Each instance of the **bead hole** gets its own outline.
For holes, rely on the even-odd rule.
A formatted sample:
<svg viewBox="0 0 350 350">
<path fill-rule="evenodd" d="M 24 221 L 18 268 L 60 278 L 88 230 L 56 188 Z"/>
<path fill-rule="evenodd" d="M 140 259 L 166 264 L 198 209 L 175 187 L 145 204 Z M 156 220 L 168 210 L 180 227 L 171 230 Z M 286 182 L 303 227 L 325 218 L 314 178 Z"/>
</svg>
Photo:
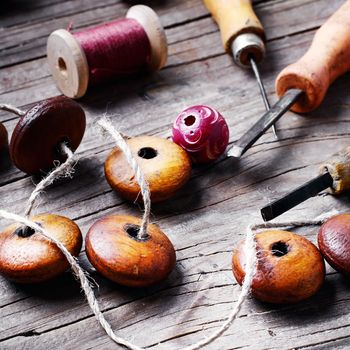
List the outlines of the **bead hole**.
<svg viewBox="0 0 350 350">
<path fill-rule="evenodd" d="M 156 157 L 158 153 L 157 152 L 154 148 L 148 147 L 143 147 L 145 148 L 141 148 L 138 152 L 138 156 L 145 159 L 151 159 Z"/>
<path fill-rule="evenodd" d="M 138 237 L 139 229 L 140 231 L 140 226 L 132 224 L 126 224 L 124 228 L 124 229 L 129 236 L 134 239 L 140 241 L 144 241 L 148 240 L 150 236 L 148 234 L 145 236 L 141 238 Z"/>
<path fill-rule="evenodd" d="M 184 120 L 186 126 L 191 126 L 195 123 L 196 119 L 196 117 L 192 115 L 188 115 L 190 116 L 187 116 Z"/>
<path fill-rule="evenodd" d="M 277 257 L 281 257 L 285 255 L 289 252 L 289 246 L 284 242 L 280 241 L 275 243 L 274 243 L 271 248 L 272 254 L 273 255 Z"/>
<path fill-rule="evenodd" d="M 65 76 L 67 76 L 67 68 L 65 60 L 61 57 L 59 57 L 58 60 L 58 66 L 60 73 L 64 75 Z"/>
<path fill-rule="evenodd" d="M 28 226 L 22 226 L 18 228 L 17 228 L 14 233 L 20 237 L 24 238 L 32 236 L 35 232 L 36 231 L 32 228 Z"/>
<path fill-rule="evenodd" d="M 62 149 L 61 145 L 64 144 L 69 148 L 71 148 L 70 145 L 70 139 L 66 136 L 65 136 L 60 139 L 60 140 L 56 145 L 54 149 L 54 152 L 55 156 L 59 156 L 60 157 L 65 156 L 65 154 L 62 150 Z"/>
</svg>

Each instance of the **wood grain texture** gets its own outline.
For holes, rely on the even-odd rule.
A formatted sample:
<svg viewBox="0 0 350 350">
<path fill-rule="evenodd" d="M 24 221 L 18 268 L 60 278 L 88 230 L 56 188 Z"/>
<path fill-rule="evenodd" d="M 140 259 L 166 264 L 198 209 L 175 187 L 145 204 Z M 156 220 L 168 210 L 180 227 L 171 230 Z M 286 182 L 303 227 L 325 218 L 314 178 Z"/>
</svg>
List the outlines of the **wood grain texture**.
<svg viewBox="0 0 350 350">
<path fill-rule="evenodd" d="M 349 145 L 350 109 L 349 74 L 336 81 L 319 109 L 312 113 L 310 118 L 288 113 L 278 124 L 280 141 L 275 141 L 270 131 L 238 162 L 227 158 L 212 164 L 195 168 L 188 184 L 170 201 L 154 205 L 152 218 L 170 238 L 177 252 L 177 264 L 169 279 L 157 286 L 141 290 L 122 288 L 99 276 L 88 263 L 84 250 L 80 255 L 80 260 L 100 286 L 95 291 L 107 318 L 118 333 L 139 345 L 160 349 L 173 349 L 192 343 L 216 328 L 232 308 L 240 290 L 231 273 L 232 249 L 244 237 L 246 224 L 261 221 L 258 209 L 314 176 L 325 159 Z M 135 136 L 144 134 L 170 137 L 171 124 L 178 113 L 189 105 L 206 104 L 218 109 L 227 120 L 230 130 L 230 142 L 234 142 L 265 111 L 252 73 L 235 66 L 222 47 L 218 30 L 200 0 L 148 1 L 161 16 L 169 41 L 169 58 L 167 66 L 159 72 L 109 84 L 91 91 L 80 101 L 87 113 L 87 132 L 77 152 L 79 159 L 74 178 L 60 181 L 45 192 L 36 213 L 48 212 L 66 216 L 76 221 L 84 234 L 97 219 L 110 214 L 140 215 L 139 207 L 127 203 L 110 189 L 103 175 L 103 163 L 114 145 L 111 139 L 101 137 L 95 126 L 96 118 L 107 112 L 122 132 Z M 132 1 L 31 1 L 17 0 L 6 6 L 0 17 L 0 78 L 0 100 L 26 109 L 39 100 L 59 94 L 50 76 L 44 54 L 46 37 L 52 30 L 67 26 L 71 20 L 79 28 L 123 16 Z M 313 298 L 293 306 L 271 306 L 250 299 L 244 306 L 240 317 L 222 338 L 206 348 L 214 350 L 242 349 L 348 349 L 350 345 L 350 283 L 327 266 L 326 283 Z M 71 274 L 67 273 L 63 277 L 42 286 L 19 286 L 0 278 L 0 349 L 105 349 L 116 348 L 96 322 Z M 255 2 L 255 9 L 265 28 L 267 39 L 267 58 L 260 67 L 271 101 L 275 101 L 274 80 L 281 69 L 298 59 L 308 48 L 315 31 L 329 15 L 342 4 L 343 0 L 275 0 Z M 27 199 L 33 188 L 32 179 L 11 165 L 0 173 L 0 206 L 16 213 L 22 213 Z M 332 209 L 347 211 L 350 205 L 348 193 L 337 197 L 321 195 L 307 201 L 285 214 L 280 220 L 311 218 Z M 0 118 L 11 134 L 18 118 L 1 111 Z M 318 228 L 295 230 L 315 242 Z"/>
</svg>

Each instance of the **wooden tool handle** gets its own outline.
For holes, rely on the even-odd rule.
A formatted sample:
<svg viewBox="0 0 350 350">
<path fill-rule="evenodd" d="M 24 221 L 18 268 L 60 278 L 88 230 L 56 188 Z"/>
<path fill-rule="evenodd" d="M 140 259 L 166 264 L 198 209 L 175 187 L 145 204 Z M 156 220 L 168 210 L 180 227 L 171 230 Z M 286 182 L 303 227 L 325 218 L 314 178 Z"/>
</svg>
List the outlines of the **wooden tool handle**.
<svg viewBox="0 0 350 350">
<path fill-rule="evenodd" d="M 276 80 L 276 90 L 278 95 L 282 96 L 287 90 L 295 88 L 301 89 L 305 92 L 304 97 L 299 100 L 291 109 L 296 112 L 303 113 L 311 111 L 317 108 L 321 103 L 331 83 L 338 77 L 350 70 L 350 0 L 347 0 L 321 27 L 316 33 L 309 49 L 303 57 L 295 63 L 285 68 L 278 76 Z"/>
<path fill-rule="evenodd" d="M 226 51 L 231 54 L 231 45 L 234 39 L 241 34 L 246 33 L 254 33 L 264 40 L 265 36 L 263 27 L 259 20 L 255 14 L 252 5 L 251 0 L 203 0 L 206 6 L 218 24 L 220 29 L 223 44 Z"/>
<path fill-rule="evenodd" d="M 348 147 L 339 152 L 335 154 L 327 161 L 323 164 L 320 169 L 320 173 L 329 172 L 333 179 L 333 185 L 331 189 L 330 188 L 331 193 L 335 194 L 339 194 L 347 190 L 350 190 L 350 145 Z"/>
</svg>

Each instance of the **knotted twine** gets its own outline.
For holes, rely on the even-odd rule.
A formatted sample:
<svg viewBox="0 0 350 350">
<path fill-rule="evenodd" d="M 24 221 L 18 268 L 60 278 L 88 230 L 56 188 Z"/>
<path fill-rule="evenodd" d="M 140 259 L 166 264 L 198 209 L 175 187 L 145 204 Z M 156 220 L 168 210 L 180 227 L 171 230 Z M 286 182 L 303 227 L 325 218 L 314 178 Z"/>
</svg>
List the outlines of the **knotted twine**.
<svg viewBox="0 0 350 350">
<path fill-rule="evenodd" d="M 246 260 L 244 268 L 245 272 L 245 276 L 238 299 L 233 309 L 227 318 L 217 330 L 213 331 L 210 335 L 195 343 L 185 347 L 179 348 L 179 350 L 197 350 L 202 348 L 220 337 L 232 324 L 237 317 L 243 304 L 249 295 L 257 266 L 256 243 L 255 237 L 257 232 L 262 229 L 296 227 L 320 225 L 334 215 L 333 211 L 313 220 L 293 221 L 277 223 L 262 223 L 249 225 L 247 228 L 244 246 Z M 116 343 L 124 346 L 132 350 L 144 350 L 146 349 L 133 344 L 125 339 L 117 336 L 104 316 L 100 308 L 89 281 L 87 273 L 80 266 L 76 258 L 72 256 L 65 246 L 59 241 L 51 236 L 49 232 L 28 218 L 17 215 L 0 209 L 0 216 L 6 219 L 21 223 L 33 229 L 58 247 L 63 253 L 70 265 L 76 278 L 80 283 L 89 305 L 96 318 L 109 337 Z M 147 226 L 149 222 L 150 208 L 150 194 L 148 185 L 136 160 L 133 156 L 123 137 L 113 126 L 109 120 L 103 118 L 98 121 L 99 125 L 113 137 L 118 147 L 121 149 L 134 172 L 139 185 L 144 202 L 145 210 L 139 232 L 140 236 L 147 234 Z M 30 197 L 26 213 L 30 213 L 35 200 L 42 191 L 57 178 L 67 173 L 72 163 L 73 154 L 67 153 L 67 160 L 53 171 L 38 184 Z M 62 151 L 68 151 L 64 146 Z"/>
</svg>

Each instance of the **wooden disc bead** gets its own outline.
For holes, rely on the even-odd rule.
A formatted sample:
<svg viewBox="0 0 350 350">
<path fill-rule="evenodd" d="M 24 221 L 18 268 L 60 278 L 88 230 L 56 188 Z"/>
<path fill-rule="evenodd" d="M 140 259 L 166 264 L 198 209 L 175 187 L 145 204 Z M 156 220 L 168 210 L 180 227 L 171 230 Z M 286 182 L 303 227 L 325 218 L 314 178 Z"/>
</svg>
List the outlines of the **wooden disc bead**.
<svg viewBox="0 0 350 350">
<path fill-rule="evenodd" d="M 174 248 L 171 242 L 163 232 L 155 224 L 148 224 L 148 236 L 141 240 L 136 237 L 141 223 L 141 219 L 131 216 L 124 216 L 114 215 L 100 219 L 90 228 L 86 237 L 86 252 L 89 260 L 94 267 L 105 277 L 119 284 L 134 287 L 143 287 L 155 284 L 166 278 L 175 266 L 176 256 Z"/>
<path fill-rule="evenodd" d="M 85 119 L 85 113 L 78 103 L 64 96 L 59 96 L 53 98 L 47 99 L 37 104 L 21 117 L 12 134 L 10 145 L 10 152 L 12 160 L 19 169 L 28 174 L 34 174 L 52 169 L 55 161 L 63 162 L 67 158 L 59 150 L 59 144 L 65 141 L 72 151 L 76 150 L 80 143 L 84 134 L 86 122 Z"/>
<path fill-rule="evenodd" d="M 350 275 L 350 214 L 341 214 L 333 217 L 323 224 L 319 230 L 318 241 L 319 248 L 326 261 L 336 270 L 346 275 Z"/>
<path fill-rule="evenodd" d="M 285 231 L 271 230 L 256 234 L 256 245 L 258 262 L 252 285 L 252 292 L 255 297 L 262 301 L 279 304 L 286 303 L 295 303 L 305 299 L 315 294 L 321 286 L 325 277 L 325 268 L 323 259 L 316 246 L 305 238 L 296 234 Z M 245 274 L 244 270 L 245 262 L 244 242 L 241 242 L 233 255 L 232 267 L 234 276 L 239 284 L 242 284 Z"/>
<path fill-rule="evenodd" d="M 0 154 L 7 150 L 8 146 L 8 135 L 7 131 L 5 127 L 1 122 L 0 124 Z"/>
<path fill-rule="evenodd" d="M 153 203 L 165 200 L 172 196 L 187 182 L 190 177 L 191 169 L 191 162 L 186 152 L 178 145 L 166 139 L 149 136 L 139 136 L 126 141 L 138 163 L 149 185 L 151 195 L 151 199 Z M 112 150 L 105 163 L 105 175 L 107 180 L 111 187 L 127 199 L 131 201 L 142 200 L 140 196 L 140 188 L 137 182 L 132 169 L 129 165 L 122 151 L 117 147 Z"/>
<path fill-rule="evenodd" d="M 68 262 L 58 247 L 40 234 L 32 229 L 21 224 L 16 223 L 7 227 L 4 231 L 0 233 L 0 273 L 10 280 L 19 283 L 34 283 L 46 281 L 61 274 L 69 268 Z M 32 217 L 31 219 L 45 229 L 53 237 L 63 243 L 70 253 L 74 256 L 78 256 L 82 246 L 82 236 L 79 227 L 72 221 L 66 217 L 49 214 L 43 214 Z"/>
</svg>

